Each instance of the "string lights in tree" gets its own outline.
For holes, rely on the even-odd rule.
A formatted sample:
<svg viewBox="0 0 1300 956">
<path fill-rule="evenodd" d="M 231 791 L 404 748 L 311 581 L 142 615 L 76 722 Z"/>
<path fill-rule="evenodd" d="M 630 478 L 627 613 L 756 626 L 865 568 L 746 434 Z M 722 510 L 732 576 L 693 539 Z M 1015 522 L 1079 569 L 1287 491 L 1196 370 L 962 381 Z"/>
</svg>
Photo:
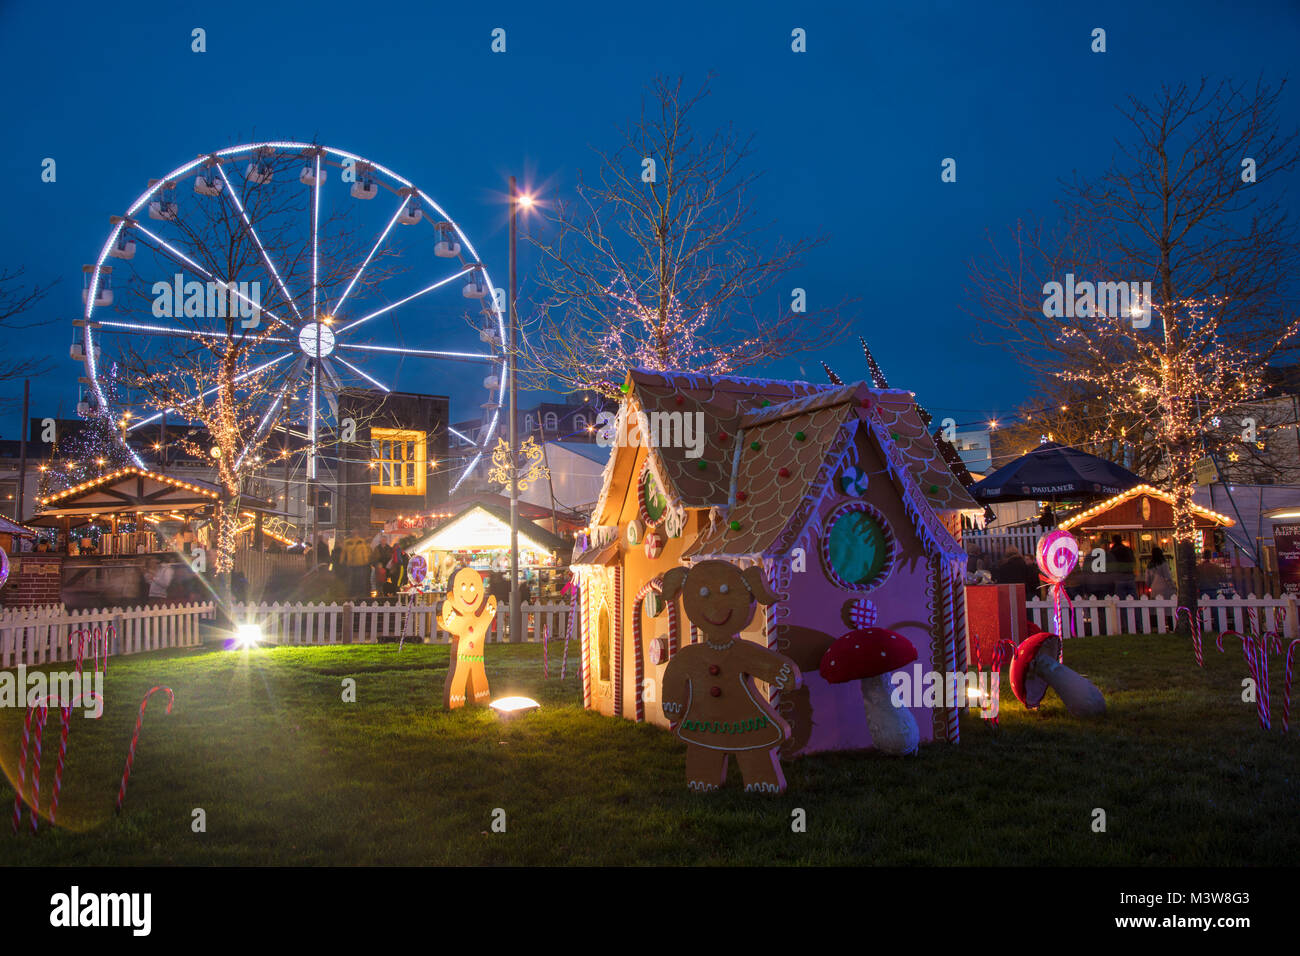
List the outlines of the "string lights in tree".
<svg viewBox="0 0 1300 956">
<path fill-rule="evenodd" d="M 1142 420 L 1152 442 L 1162 449 L 1166 459 L 1174 517 L 1174 540 L 1181 544 L 1191 544 L 1195 537 L 1193 496 L 1195 463 L 1203 454 L 1215 452 L 1225 438 L 1215 424 L 1262 393 L 1264 364 L 1255 351 L 1230 344 L 1221 333 L 1220 322 L 1226 303 L 1217 298 L 1201 301 L 1179 299 L 1164 305 L 1153 303 L 1150 330 L 1163 330 L 1162 337 L 1135 326 L 1132 317 L 1110 317 L 1097 314 L 1062 327 L 1059 340 L 1080 358 L 1075 367 L 1056 373 L 1064 381 L 1091 385 L 1109 400 L 1106 408 L 1113 427 L 1122 428 Z M 1299 319 L 1279 331 L 1273 348 L 1287 341 L 1300 329 Z"/>
</svg>

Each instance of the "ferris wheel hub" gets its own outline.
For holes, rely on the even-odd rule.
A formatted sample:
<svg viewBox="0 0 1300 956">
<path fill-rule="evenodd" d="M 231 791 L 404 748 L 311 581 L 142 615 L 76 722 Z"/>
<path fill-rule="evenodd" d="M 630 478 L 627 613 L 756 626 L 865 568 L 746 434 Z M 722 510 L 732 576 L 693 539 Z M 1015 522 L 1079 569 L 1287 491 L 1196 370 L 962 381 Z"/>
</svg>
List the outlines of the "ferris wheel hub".
<svg viewBox="0 0 1300 956">
<path fill-rule="evenodd" d="M 329 327 L 322 322 L 313 322 L 306 325 L 300 330 L 298 342 L 301 349 L 306 355 L 312 358 L 323 358 L 328 356 L 334 351 L 336 339 L 335 334 Z"/>
</svg>

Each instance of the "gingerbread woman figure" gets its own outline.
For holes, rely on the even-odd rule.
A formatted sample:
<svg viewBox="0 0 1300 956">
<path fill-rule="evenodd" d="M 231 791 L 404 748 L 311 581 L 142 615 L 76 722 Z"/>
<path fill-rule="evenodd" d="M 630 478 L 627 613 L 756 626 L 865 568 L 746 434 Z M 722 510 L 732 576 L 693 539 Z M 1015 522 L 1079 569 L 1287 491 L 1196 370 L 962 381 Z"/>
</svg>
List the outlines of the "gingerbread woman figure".
<svg viewBox="0 0 1300 956">
<path fill-rule="evenodd" d="M 678 737 L 687 744 L 686 769 L 688 788 L 699 793 L 716 790 L 725 782 L 729 757 L 734 755 L 747 791 L 780 794 L 787 788 L 777 749 L 790 736 L 790 727 L 754 685 L 755 678 L 766 682 L 776 692 L 799 688 L 802 674 L 793 660 L 737 636 L 753 619 L 758 601 L 770 605 L 778 598 L 769 591 L 758 566 L 743 571 L 728 562 L 708 559 L 688 568 L 677 567 L 664 574 L 662 597 L 673 601 L 680 592 L 687 617 L 703 633 L 704 641 L 684 647 L 673 656 L 663 675 L 662 709 Z"/>
<path fill-rule="evenodd" d="M 449 709 L 459 708 L 468 702 L 483 703 L 491 695 L 484 667 L 484 657 L 487 632 L 496 613 L 498 601 L 486 593 L 481 575 L 471 568 L 461 567 L 453 576 L 437 617 L 438 627 L 452 634 L 452 643 L 448 676 L 444 692 L 444 705 Z"/>
</svg>

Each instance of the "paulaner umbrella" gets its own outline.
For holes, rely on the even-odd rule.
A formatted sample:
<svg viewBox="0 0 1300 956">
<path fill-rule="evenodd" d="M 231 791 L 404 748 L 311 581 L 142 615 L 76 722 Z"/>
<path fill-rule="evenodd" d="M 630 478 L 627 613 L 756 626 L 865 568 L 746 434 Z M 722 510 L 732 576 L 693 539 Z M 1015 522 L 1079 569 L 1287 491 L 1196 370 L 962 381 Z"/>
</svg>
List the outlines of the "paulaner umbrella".
<svg viewBox="0 0 1300 956">
<path fill-rule="evenodd" d="M 1071 500 L 1110 497 L 1142 483 L 1141 478 L 1119 465 L 1071 447 L 1048 441 L 1041 444 L 1032 451 L 1000 468 L 967 489 L 976 501 L 983 503 L 1023 500 Z"/>
</svg>

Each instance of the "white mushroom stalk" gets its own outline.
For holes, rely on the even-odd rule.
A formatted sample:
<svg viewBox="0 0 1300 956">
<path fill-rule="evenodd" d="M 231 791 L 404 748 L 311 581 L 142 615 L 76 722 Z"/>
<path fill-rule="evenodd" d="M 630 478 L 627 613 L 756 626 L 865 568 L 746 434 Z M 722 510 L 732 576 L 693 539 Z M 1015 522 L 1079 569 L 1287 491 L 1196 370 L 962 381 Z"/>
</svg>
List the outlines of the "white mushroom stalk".
<svg viewBox="0 0 1300 956">
<path fill-rule="evenodd" d="M 1106 703 L 1101 691 L 1089 680 L 1057 660 L 1053 650 L 1045 647 L 1034 656 L 1032 666 L 1035 674 L 1057 693 L 1071 715 L 1081 718 L 1099 717 L 1105 715 Z"/>
<path fill-rule="evenodd" d="M 919 744 L 919 729 L 911 712 L 906 706 L 896 707 L 891 701 L 891 687 L 888 674 L 865 678 L 861 682 L 867 722 L 874 746 L 885 753 L 893 755 L 911 755 L 917 751 Z"/>
</svg>

